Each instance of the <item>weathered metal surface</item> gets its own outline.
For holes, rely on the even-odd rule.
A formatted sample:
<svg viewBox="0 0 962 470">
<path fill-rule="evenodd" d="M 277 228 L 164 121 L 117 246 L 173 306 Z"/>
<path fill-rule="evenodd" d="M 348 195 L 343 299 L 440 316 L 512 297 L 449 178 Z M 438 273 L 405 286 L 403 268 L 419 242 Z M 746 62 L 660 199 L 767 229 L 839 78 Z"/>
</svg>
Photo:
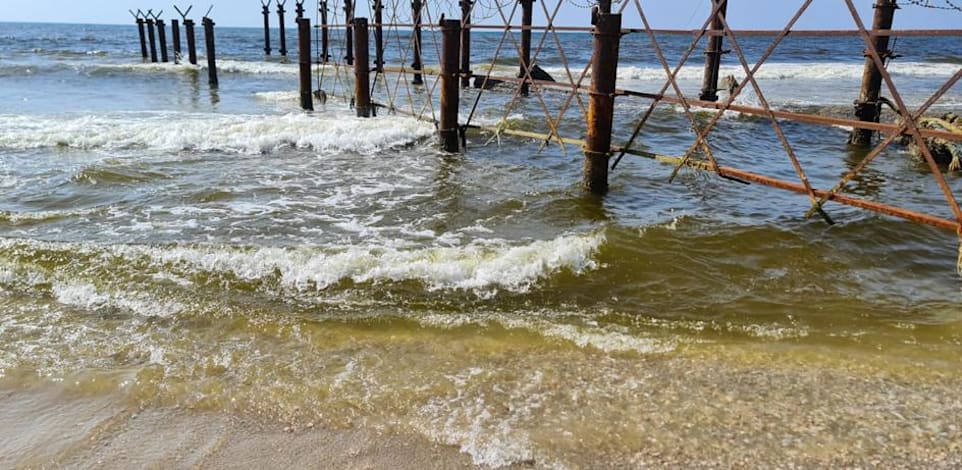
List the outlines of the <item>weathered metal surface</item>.
<svg viewBox="0 0 962 470">
<path fill-rule="evenodd" d="M 182 57 L 182 52 L 180 30 L 180 25 L 179 20 L 173 19 L 171 22 L 171 27 L 173 39 L 173 49 L 174 63 L 179 64 Z"/>
<path fill-rule="evenodd" d="M 470 50 L 471 40 L 471 14 L 475 0 L 460 0 L 459 5 L 461 8 L 461 65 L 460 69 L 461 77 L 461 86 L 465 88 L 469 87 L 471 83 L 471 65 L 470 61 L 471 54 Z"/>
<path fill-rule="evenodd" d="M 608 162 L 610 153 L 620 36 L 621 22 L 621 14 L 598 14 L 595 19 L 594 46 L 594 58 L 592 64 L 592 90 L 589 97 L 588 123 L 583 170 L 583 184 L 587 190 L 597 194 L 605 193 L 608 188 Z"/>
<path fill-rule="evenodd" d="M 877 67 L 873 59 L 866 52 L 866 56 L 860 93 L 855 105 L 855 116 L 860 120 L 866 122 L 878 122 L 881 110 L 880 93 L 882 82 L 881 70 Z M 875 10 L 872 30 L 876 32 L 888 30 L 892 27 L 895 11 L 898 7 L 896 0 L 879 0 L 875 6 Z M 849 143 L 860 146 L 868 146 L 872 140 L 873 132 L 863 129 L 854 129 L 849 138 Z M 874 49 L 887 61 L 891 54 L 889 47 L 890 38 L 886 36 L 874 36 Z"/>
<path fill-rule="evenodd" d="M 216 63 L 215 30 L 214 31 L 215 23 L 210 17 L 203 17 L 202 22 L 205 34 L 206 51 L 208 66 L 209 83 L 212 88 L 218 87 L 219 85 Z"/>
<path fill-rule="evenodd" d="M 442 49 L 440 83 L 441 88 L 439 134 L 442 151 L 450 152 L 459 152 L 459 133 L 458 118 L 459 96 L 459 65 L 460 43 L 460 20 L 454 20 L 448 19 L 441 22 Z"/>
<path fill-rule="evenodd" d="M 167 44 L 166 29 L 166 25 L 164 21 L 159 19 L 154 23 L 156 24 L 158 36 L 161 62 L 166 63 L 170 62 L 169 61 Z"/>
<path fill-rule="evenodd" d="M 700 100 L 714 102 L 718 100 L 719 71 L 723 52 L 723 36 L 717 35 L 709 38 L 708 44 L 705 54 L 705 69 L 703 83 L 700 96 Z M 723 29 L 720 19 L 720 17 L 727 15 L 727 0 L 713 0 L 713 2 L 722 4 L 718 7 L 718 13 L 713 18 L 710 25 L 711 31 L 718 31 Z"/>
<path fill-rule="evenodd" d="M 270 8 L 270 1 L 264 3 L 262 0 L 262 10 L 264 30 L 264 49 L 265 55 L 270 56 L 272 51 L 270 41 L 271 41 L 270 28 L 270 17 L 271 13 Z"/>
<path fill-rule="evenodd" d="M 347 65 L 353 65 L 355 60 L 354 49 L 354 35 L 353 31 L 354 21 L 354 13 L 352 0 L 345 0 L 343 7 L 346 26 L 345 31 L 345 50 L 346 54 L 344 58 Z"/>
<path fill-rule="evenodd" d="M 422 0 L 413 0 L 411 4 L 412 11 L 413 45 L 413 58 L 411 67 L 415 70 L 412 80 L 412 84 L 417 85 L 423 85 L 423 79 L 421 71 L 422 67 L 422 16 L 423 4 Z"/>
<path fill-rule="evenodd" d="M 383 21 L 383 11 L 384 9 L 383 0 L 374 0 L 373 7 L 374 17 L 375 23 L 374 27 L 375 39 L 375 69 L 379 72 L 383 72 L 384 60 L 384 50 Z"/>
<path fill-rule="evenodd" d="M 145 19 L 138 17 L 136 21 L 138 27 L 138 31 L 141 51 L 143 59 L 145 60 L 149 58 L 146 40 L 145 23 Z"/>
<path fill-rule="evenodd" d="M 150 58 L 152 63 L 157 63 L 158 59 L 156 39 L 155 26 L 155 20 L 149 17 L 146 21 L 148 35 L 150 54 Z"/>
<path fill-rule="evenodd" d="M 368 22 L 367 18 L 355 18 L 353 31 L 354 35 L 354 48 L 355 98 L 354 96 L 356 113 L 357 117 L 371 117 L 372 113 L 370 90 L 369 38 L 368 29 Z"/>
<path fill-rule="evenodd" d="M 287 56 L 286 31 L 285 18 L 286 12 L 285 8 L 286 0 L 279 0 L 277 3 L 277 11 L 279 22 L 279 54 L 285 57 Z"/>
<path fill-rule="evenodd" d="M 189 58 L 189 63 L 193 65 L 197 65 L 197 60 L 195 28 L 195 22 L 187 18 L 184 22 Z"/>
<path fill-rule="evenodd" d="M 321 49 L 319 57 L 319 61 L 322 63 L 327 63 L 331 58 L 329 51 L 329 39 L 328 16 L 329 9 L 327 0 L 323 0 L 319 2 L 319 14 L 321 22 L 320 28 L 321 30 Z"/>
<path fill-rule="evenodd" d="M 297 18 L 298 33 L 299 88 L 300 100 L 301 108 L 305 110 L 314 110 L 313 101 L 311 58 L 311 24 L 309 18 Z"/>
<path fill-rule="evenodd" d="M 534 0 L 519 0 L 522 8 L 522 17 L 521 48 L 519 58 L 519 78 L 527 78 L 531 65 L 531 43 L 532 31 L 530 27 L 533 21 L 533 6 Z M 530 84 L 528 80 L 521 81 L 520 94 L 524 96 L 528 95 L 530 91 Z"/>
</svg>

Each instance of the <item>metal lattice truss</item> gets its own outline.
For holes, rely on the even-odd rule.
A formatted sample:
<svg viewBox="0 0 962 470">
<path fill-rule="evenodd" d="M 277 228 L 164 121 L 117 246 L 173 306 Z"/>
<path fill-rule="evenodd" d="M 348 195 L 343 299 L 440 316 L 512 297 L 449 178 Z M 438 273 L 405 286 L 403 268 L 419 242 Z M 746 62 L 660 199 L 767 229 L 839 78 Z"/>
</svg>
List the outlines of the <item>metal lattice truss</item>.
<svg viewBox="0 0 962 470">
<path fill-rule="evenodd" d="M 962 66 L 916 110 L 909 110 L 885 66 L 884 51 L 878 50 L 873 39 L 882 35 L 962 37 L 962 30 L 920 30 L 874 31 L 867 29 L 851 0 L 841 0 L 850 12 L 855 29 L 843 31 L 797 31 L 793 29 L 814 1 L 805 0 L 781 31 L 734 31 L 720 12 L 725 1 L 713 2 L 714 8 L 699 30 L 687 31 L 658 30 L 651 27 L 643 4 L 654 0 L 628 0 L 618 3 L 618 15 L 637 15 L 644 28 L 622 30 L 622 34 L 645 34 L 666 77 L 658 94 L 618 89 L 615 94 L 650 100 L 625 144 L 612 147 L 613 169 L 627 153 L 674 164 L 671 181 L 683 167 L 706 171 L 726 179 L 761 184 L 806 195 L 811 206 L 806 217 L 817 214 L 832 223 L 823 206 L 831 201 L 958 232 L 962 237 L 962 210 L 925 140 L 935 138 L 962 143 L 959 134 L 920 127 L 917 121 L 962 78 Z M 502 24 L 477 24 L 462 20 L 461 28 L 501 31 L 501 36 L 488 69 L 482 73 L 461 72 L 483 83 L 461 128 L 479 128 L 493 133 L 492 140 L 508 135 L 541 139 L 543 147 L 555 142 L 564 153 L 569 145 L 584 145 L 581 140 L 563 137 L 558 129 L 572 106 L 576 105 L 584 121 L 588 118 L 584 95 L 593 91 L 585 82 L 595 57 L 582 68 L 573 70 L 558 33 L 564 31 L 593 31 L 589 28 L 554 25 L 555 19 L 568 0 L 536 0 L 546 21 L 545 25 L 516 25 L 520 1 L 496 1 L 469 3 L 469 16 L 484 17 Z M 788 36 L 860 36 L 865 44 L 865 54 L 878 68 L 899 117 L 899 124 L 867 122 L 773 109 L 755 76 Z M 917 146 L 954 216 L 952 220 L 844 194 L 845 187 L 902 135 L 908 135 Z M 831 189 L 814 188 L 780 121 L 786 120 L 819 125 L 844 126 L 878 132 L 887 135 L 860 162 L 849 170 Z M 723 165 L 712 151 L 711 136 L 727 110 L 767 118 L 797 177 L 797 181 L 783 180 Z M 685 96 L 677 77 L 705 37 L 720 36 L 726 39 L 745 76 L 723 102 L 710 102 Z M 427 66 L 417 69 L 403 65 L 399 67 L 379 67 L 374 76 L 374 89 L 382 90 L 387 98 L 382 108 L 438 124 L 435 102 L 440 72 Z M 405 0 L 388 0 L 389 17 L 382 26 L 386 29 L 383 40 L 396 47 L 402 64 L 407 64 L 416 49 L 429 58 L 442 56 L 437 32 L 441 5 L 434 2 L 423 2 L 421 27 L 428 31 L 426 44 L 419 44 L 415 35 L 403 32 L 415 26 Z M 695 135 L 685 154 L 675 157 L 658 155 L 632 147 L 657 107 L 663 104 L 680 105 Z M 498 125 L 475 125 L 474 120 L 487 83 L 494 80 L 513 85 L 511 98 Z M 513 130 L 504 125 L 529 87 L 543 114 L 547 131 L 542 133 Z M 319 86 L 331 85 L 333 95 L 351 99 L 351 73 L 342 59 L 346 53 L 342 47 L 333 54 L 333 61 L 319 61 Z M 532 60 L 520 64 L 519 76 L 497 75 L 496 65 L 506 49 L 513 49 L 522 57 L 522 45 L 515 34 L 525 31 L 543 31 L 539 42 L 530 52 Z M 554 82 L 534 79 L 533 69 L 547 42 L 551 41 L 565 70 Z M 691 34 L 691 42 L 672 69 L 657 34 Z M 739 36 L 770 36 L 774 38 L 755 64 L 750 65 L 739 42 Z M 734 104 L 736 100 L 749 86 L 758 99 L 759 107 Z M 545 92 L 565 93 L 561 104 L 553 111 L 545 98 Z M 715 110 L 708 123 L 699 124 L 692 109 Z M 327 25 L 327 29 L 346 35 L 349 22 Z M 414 73 L 428 78 L 423 86 L 412 86 L 410 78 Z M 336 12 L 343 0 L 332 0 Z M 719 29 L 712 29 L 712 20 L 718 18 Z M 329 73 L 333 73 L 333 83 L 324 83 Z"/>
</svg>

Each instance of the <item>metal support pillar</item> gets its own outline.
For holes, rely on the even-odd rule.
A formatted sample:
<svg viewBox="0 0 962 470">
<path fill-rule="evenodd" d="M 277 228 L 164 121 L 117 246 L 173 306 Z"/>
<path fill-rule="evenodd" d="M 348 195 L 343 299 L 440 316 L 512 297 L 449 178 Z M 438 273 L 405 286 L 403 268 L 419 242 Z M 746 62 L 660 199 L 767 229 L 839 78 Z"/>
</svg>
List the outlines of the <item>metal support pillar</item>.
<svg viewBox="0 0 962 470">
<path fill-rule="evenodd" d="M 270 36 L 270 1 L 264 3 L 262 1 L 262 10 L 264 29 L 264 49 L 265 55 L 269 56 L 271 55 Z"/>
<path fill-rule="evenodd" d="M 471 71 L 470 54 L 471 31 L 470 27 L 471 23 L 471 12 L 474 0 L 460 0 L 459 4 L 461 8 L 461 19 L 462 25 L 460 41 L 461 41 L 461 65 L 460 69 L 461 75 L 461 86 L 466 88 L 470 86 L 472 70 Z"/>
<path fill-rule="evenodd" d="M 366 18 L 354 18 L 353 23 L 355 55 L 354 67 L 355 75 L 355 101 L 356 115 L 359 117 L 371 117 L 372 113 L 372 108 L 370 100 L 370 83 L 369 44 L 368 21 Z"/>
<path fill-rule="evenodd" d="M 137 17 L 136 21 L 138 28 L 139 37 L 141 50 L 143 59 L 146 60 L 149 58 L 146 40 L 145 21 L 143 18 Z"/>
<path fill-rule="evenodd" d="M 185 18 L 184 23 L 188 52 L 189 63 L 193 65 L 197 65 L 197 59 L 195 29 L 195 21 Z"/>
<path fill-rule="evenodd" d="M 278 12 L 279 22 L 280 44 L 279 51 L 280 55 L 286 57 L 288 51 L 286 45 L 286 36 L 285 15 L 286 11 L 284 7 L 286 3 L 286 0 L 284 1 L 278 1 L 277 6 L 278 4 L 277 14 Z"/>
<path fill-rule="evenodd" d="M 309 18 L 297 18 L 298 35 L 299 84 L 300 98 L 300 104 L 303 110 L 314 110 L 313 102 L 312 87 L 311 52 L 311 24 Z"/>
<path fill-rule="evenodd" d="M 855 115 L 861 122 L 879 122 L 881 108 L 880 93 L 882 82 L 882 75 L 867 50 L 859 99 L 855 103 Z M 896 0 L 878 0 L 874 8 L 873 32 L 890 30 L 893 24 L 895 10 L 899 8 Z M 874 132 L 867 129 L 854 129 L 850 135 L 848 142 L 853 145 L 862 146 L 867 146 L 871 144 Z M 890 36 L 875 36 L 873 41 L 875 48 L 883 60 L 888 60 L 893 52 L 889 50 Z"/>
<path fill-rule="evenodd" d="M 182 57 L 182 50 L 180 32 L 180 22 L 176 19 L 171 20 L 171 25 L 173 40 L 173 49 L 174 63 L 179 64 Z"/>
<path fill-rule="evenodd" d="M 146 21 L 148 34 L 150 53 L 151 62 L 154 63 L 158 62 L 157 51 L 155 28 L 155 20 L 149 17 Z"/>
<path fill-rule="evenodd" d="M 351 0 L 345 0 L 344 6 L 346 30 L 345 32 L 346 52 L 345 60 L 347 65 L 353 65 L 355 59 L 353 41 L 354 34 L 352 26 L 354 22 L 353 7 Z"/>
<path fill-rule="evenodd" d="M 412 82 L 415 85 L 423 85 L 422 68 L 421 54 L 422 50 L 422 29 L 421 31 L 423 3 L 422 0 L 413 0 L 411 4 L 412 10 L 413 30 L 414 40 L 412 68 L 414 71 Z"/>
<path fill-rule="evenodd" d="M 610 2 L 607 10 L 602 6 L 595 18 L 594 37 L 594 54 L 591 73 L 592 86 L 589 99 L 588 123 L 583 173 L 583 185 L 589 192 L 603 194 L 608 190 L 608 166 L 611 144 L 614 107 L 614 99 L 621 32 L 621 14 L 610 14 Z"/>
<path fill-rule="evenodd" d="M 329 51 L 329 41 L 328 18 L 329 9 L 327 0 L 321 0 L 319 3 L 319 11 L 321 23 L 321 50 L 319 59 L 321 63 L 327 63 L 331 58 Z"/>
<path fill-rule="evenodd" d="M 519 60 L 519 73 L 518 77 L 524 80 L 521 85 L 521 95 L 526 96 L 529 94 L 530 84 L 527 77 L 527 71 L 531 65 L 531 46 L 532 30 L 531 32 L 534 0 L 519 0 L 522 7 L 521 53 Z"/>
<path fill-rule="evenodd" d="M 208 64 L 209 83 L 212 88 L 217 88 L 219 84 L 218 79 L 216 65 L 216 56 L 214 30 L 215 22 L 208 17 L 203 17 L 202 22 L 204 28 L 206 45 L 206 52 Z"/>
<path fill-rule="evenodd" d="M 441 22 L 442 50 L 442 55 L 440 79 L 441 83 L 439 135 L 442 150 L 448 152 L 459 152 L 459 130 L 458 119 L 459 97 L 459 63 L 461 26 L 459 20 L 446 19 Z"/>
<path fill-rule="evenodd" d="M 375 17 L 375 50 L 376 54 L 375 59 L 375 68 L 378 73 L 383 73 L 384 61 L 384 52 L 383 29 L 382 25 L 383 21 L 383 0 L 374 0 L 373 8 Z"/>
<path fill-rule="evenodd" d="M 304 18 L 304 16 L 305 10 L 303 5 L 304 1 L 305 0 L 296 0 L 296 8 L 295 6 L 296 19 L 300 19 Z"/>
<path fill-rule="evenodd" d="M 718 96 L 719 73 L 721 61 L 721 56 L 725 53 L 722 49 L 724 36 L 712 35 L 709 38 L 705 54 L 705 68 L 702 88 L 700 95 L 700 100 L 704 101 L 717 102 Z M 710 30 L 714 32 L 720 32 L 724 30 L 722 18 L 727 18 L 727 0 L 712 0 L 713 5 L 721 4 L 718 10 L 718 14 L 713 17 L 710 24 Z"/>
<path fill-rule="evenodd" d="M 161 62 L 168 63 L 169 61 L 167 45 L 166 28 L 165 22 L 161 19 L 157 19 L 156 22 L 157 29 L 159 42 Z"/>
</svg>

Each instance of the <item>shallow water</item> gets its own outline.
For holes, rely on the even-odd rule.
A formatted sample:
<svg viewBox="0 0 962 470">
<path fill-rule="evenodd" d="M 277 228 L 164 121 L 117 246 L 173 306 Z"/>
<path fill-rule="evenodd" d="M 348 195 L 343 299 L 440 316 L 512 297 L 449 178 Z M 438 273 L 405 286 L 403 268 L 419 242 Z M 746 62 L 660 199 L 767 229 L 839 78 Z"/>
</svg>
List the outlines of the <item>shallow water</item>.
<svg viewBox="0 0 962 470">
<path fill-rule="evenodd" d="M 0 381 L 5 387 L 58 386 L 96 395 L 115 395 L 133 406 L 187 406 L 209 411 L 259 415 L 268 420 L 308 419 L 333 428 L 359 425 L 417 434 L 467 451 L 477 464 L 531 463 L 565 467 L 643 463 L 638 455 L 670 451 L 679 440 L 729 465 L 744 455 L 840 456 L 857 461 L 867 455 L 943 448 L 960 437 L 957 391 L 962 345 L 962 312 L 956 235 L 839 206 L 828 206 L 836 226 L 804 218 L 805 198 L 690 173 L 669 185 L 670 168 L 644 160 L 626 160 L 612 176 L 612 192 L 601 200 L 580 191 L 580 150 L 476 133 L 464 155 L 443 155 L 435 149 L 433 125 L 397 115 L 358 120 L 338 89 L 324 73 L 331 101 L 311 115 L 296 110 L 296 66 L 259 57 L 259 30 L 224 29 L 219 39 L 221 88 L 209 91 L 203 68 L 140 63 L 134 27 L 0 24 L 0 284 Z M 791 39 L 782 58 L 764 69 L 759 79 L 776 107 L 847 114 L 861 74 L 858 42 Z M 950 213 L 926 168 L 894 146 L 849 187 L 857 195 L 948 217 Z M 721 163 L 787 179 L 796 177 L 768 122 L 732 113 L 711 139 Z M 861 156 L 845 146 L 847 130 L 784 122 L 785 130 L 816 186 L 831 187 Z M 958 68 L 959 44 L 941 40 L 938 52 L 907 39 L 892 70 L 910 103 L 918 105 Z M 510 94 L 493 92 L 481 99 L 481 123 L 543 129 L 543 110 L 534 96 L 509 107 Z M 684 152 L 693 139 L 685 116 L 674 107 L 657 111 L 640 145 L 668 155 Z M 658 63 L 632 35 L 619 68 L 619 86 L 653 92 L 660 87 Z M 376 93 L 406 109 L 427 102 L 425 88 L 407 102 L 405 84 L 389 74 Z M 648 102 L 619 97 L 617 139 L 623 140 Z M 587 59 L 587 37 L 563 34 L 572 61 Z M 576 103 L 561 126 L 563 134 L 581 138 L 583 128 Z M 477 35 L 478 56 L 491 57 L 498 35 Z M 957 85 L 938 106 L 961 112 L 962 89 Z M 681 75 L 685 90 L 696 91 L 697 66 Z M 755 56 L 768 44 L 762 37 L 744 45 Z M 542 64 L 557 77 L 563 73 L 554 55 Z M 568 97 L 549 93 L 545 98 L 553 109 Z M 465 111 L 476 95 L 469 89 L 462 101 Z M 675 58 L 685 43 L 669 39 Z"/>
</svg>

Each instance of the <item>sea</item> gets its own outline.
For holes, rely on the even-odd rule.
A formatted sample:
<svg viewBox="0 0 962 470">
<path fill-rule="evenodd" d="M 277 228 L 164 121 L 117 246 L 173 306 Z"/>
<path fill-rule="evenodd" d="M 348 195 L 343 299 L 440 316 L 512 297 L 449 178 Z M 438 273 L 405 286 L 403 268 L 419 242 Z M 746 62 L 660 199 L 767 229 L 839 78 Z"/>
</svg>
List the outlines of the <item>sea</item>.
<svg viewBox="0 0 962 470">
<path fill-rule="evenodd" d="M 674 166 L 630 155 L 612 172 L 607 196 L 590 195 L 581 188 L 582 152 L 579 146 L 494 133 L 496 127 L 547 133 L 549 118 L 565 138 L 584 139 L 587 96 L 539 87 L 519 97 L 512 86 L 461 90 L 461 121 L 488 128 L 469 130 L 463 153 L 441 153 L 436 135 L 439 89 L 432 74 L 416 87 L 408 74 L 375 74 L 374 100 L 385 104 L 372 119 L 357 118 L 351 102 L 353 68 L 315 65 L 313 80 L 329 97 L 312 112 L 299 110 L 295 30 L 287 32 L 289 56 L 265 55 L 262 29 L 216 27 L 219 88 L 209 86 L 202 29 L 197 28 L 200 65 L 144 62 L 134 22 L 122 25 L 0 23 L 0 388 L 5 394 L 60 390 L 63 404 L 100 398 L 136 410 L 178 409 L 201 415 L 240 416 L 280 427 L 372 430 L 385 435 L 408 435 L 454 449 L 479 467 L 600 468 L 815 465 L 951 466 L 962 457 L 962 285 L 959 234 L 832 203 L 824 208 L 836 224 L 805 216 L 810 202 L 803 196 L 685 168 L 669 182 Z M 862 73 L 864 43 L 858 38 L 788 37 L 756 79 L 774 109 L 841 117 L 851 116 Z M 928 166 L 896 143 L 844 188 L 851 195 L 952 219 L 952 213 Z M 800 180 L 767 118 L 727 112 L 708 139 L 720 164 L 795 182 Z M 956 38 L 898 38 L 889 71 L 907 105 L 915 109 L 962 67 L 962 43 Z M 814 187 L 833 187 L 868 151 L 846 145 L 849 129 L 780 120 L 780 124 Z M 592 37 L 586 33 L 534 34 L 535 62 L 559 81 L 578 80 L 591 57 Z M 658 94 L 666 73 L 647 34 L 633 33 L 621 39 L 618 88 Z M 661 155 L 682 155 L 694 142 L 693 124 L 680 105 L 660 104 L 634 146 Z M 517 73 L 517 36 L 476 30 L 471 37 L 474 72 Z M 43 466 L 48 441 L 20 441 L 7 435 L 0 443 L 3 466 Z M 641 97 L 617 96 L 614 141 L 624 143 L 651 102 Z M 411 65 L 410 31 L 389 27 L 385 32 L 387 66 Z M 678 75 L 681 93 L 697 98 L 702 78 L 704 40 Z M 658 34 L 657 40 L 673 68 L 693 37 Z M 962 85 L 955 85 L 928 114 L 962 113 Z M 738 41 L 752 65 L 774 38 L 748 35 Z M 424 30 L 424 67 L 438 70 L 439 35 Z M 722 75 L 746 76 L 734 52 L 723 57 Z M 344 61 L 343 32 L 332 31 L 333 60 Z M 37 408 L 23 422 L 57 418 L 50 409 Z M 759 94 L 748 88 L 736 103 L 760 106 Z M 946 172 L 948 186 L 962 195 L 960 173 Z M 694 109 L 694 122 L 704 126 L 714 112 Z M 112 421 L 96 438 L 124 426 Z"/>
</svg>

